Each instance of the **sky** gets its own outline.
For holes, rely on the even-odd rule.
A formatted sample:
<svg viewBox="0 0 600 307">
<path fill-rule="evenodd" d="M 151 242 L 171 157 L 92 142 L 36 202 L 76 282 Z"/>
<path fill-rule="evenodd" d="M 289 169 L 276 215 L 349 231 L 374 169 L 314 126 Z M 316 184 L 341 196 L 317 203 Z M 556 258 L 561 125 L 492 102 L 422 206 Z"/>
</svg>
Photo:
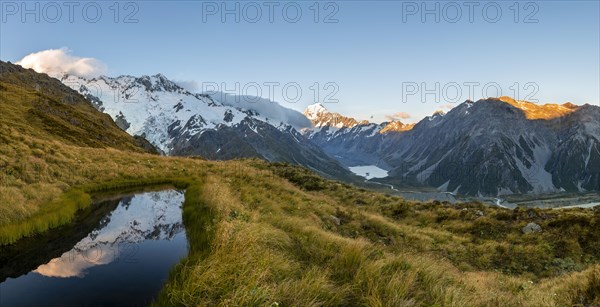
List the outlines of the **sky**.
<svg viewBox="0 0 600 307">
<path fill-rule="evenodd" d="M 38 2 L 0 1 L 0 60 L 18 62 L 28 55 L 46 50 L 60 50 L 51 55 L 63 58 L 29 57 L 31 61 L 58 61 L 68 69 L 85 74 L 103 73 L 109 76 L 162 74 L 194 91 L 213 90 L 271 98 L 284 106 L 301 111 L 309 104 L 320 102 L 330 110 L 354 117 L 379 122 L 394 119 L 412 123 L 438 110 L 446 111 L 464 100 L 504 95 L 540 103 L 600 104 L 600 1 L 588 1 L 490 2 L 387 1 L 289 2 L 157 1 L 91 2 L 74 5 L 70 2 Z"/>
</svg>

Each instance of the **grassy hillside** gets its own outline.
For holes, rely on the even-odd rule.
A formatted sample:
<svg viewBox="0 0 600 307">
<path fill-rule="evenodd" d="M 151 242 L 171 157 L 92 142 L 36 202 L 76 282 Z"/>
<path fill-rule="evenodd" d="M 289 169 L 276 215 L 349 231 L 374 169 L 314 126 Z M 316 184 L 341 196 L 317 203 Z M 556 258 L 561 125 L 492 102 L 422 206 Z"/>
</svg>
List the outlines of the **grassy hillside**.
<svg viewBox="0 0 600 307">
<path fill-rule="evenodd" d="M 85 106 L 72 105 L 53 95 L 45 96 L 7 77 L 1 76 L 0 123 L 0 248 L 24 236 L 31 236 L 69 222 L 77 210 L 89 206 L 92 193 L 169 182 L 187 190 L 183 216 L 190 244 L 190 254 L 172 273 L 155 305 L 277 305 L 464 306 L 595 306 L 600 304 L 600 211 L 587 209 L 553 210 L 511 210 L 486 207 L 477 203 L 454 205 L 439 202 L 417 203 L 323 179 L 302 168 L 254 160 L 215 162 L 192 158 L 163 157 L 145 153 L 126 135 L 108 125 L 106 139 L 96 135 L 104 116 Z M 531 221 L 540 224 L 543 232 L 523 234 L 520 229 Z M 45 117 L 34 111 L 45 105 L 62 112 Z M 66 125 L 64 112 L 75 117 L 81 125 Z"/>
<path fill-rule="evenodd" d="M 446 305 L 469 306 L 563 306 L 577 304 L 587 305 L 600 303 L 600 267 L 598 263 L 598 241 L 600 213 L 587 210 L 554 211 L 546 210 L 514 211 L 485 207 L 476 203 L 456 206 L 446 204 L 408 202 L 399 198 L 354 188 L 340 183 L 323 180 L 303 169 L 285 165 L 270 165 L 250 160 L 242 172 L 225 168 L 208 172 L 198 194 L 202 204 L 212 210 L 215 217 L 212 222 L 197 223 L 193 220 L 185 220 L 187 230 L 197 233 L 206 228 L 214 232 L 209 253 L 194 253 L 174 272 L 172 280 L 164 290 L 158 305 L 271 305 L 276 302 L 287 306 L 324 305 L 372 305 L 381 306 Z M 530 221 L 540 222 L 545 230 L 541 233 L 523 235 L 519 229 Z"/>
<path fill-rule="evenodd" d="M 58 195 L 69 190 L 69 185 L 77 180 L 78 175 L 73 175 L 72 163 L 84 163 L 97 165 L 95 172 L 101 172 L 102 165 L 89 160 L 92 156 L 76 152 L 80 149 L 109 148 L 136 153 L 153 152 L 146 140 L 132 137 L 117 127 L 109 116 L 98 111 L 83 97 L 55 79 L 18 66 L 0 61 L 0 225 L 21 220 L 39 211 L 39 203 L 49 204 L 41 210 L 50 212 L 66 203 L 72 213 L 89 200 L 83 195 L 72 190 L 60 201 L 51 203 Z M 72 214 L 67 212 L 65 216 L 54 216 L 51 225 L 63 222 Z M 45 225 L 38 225 L 37 228 L 44 229 Z"/>
<path fill-rule="evenodd" d="M 99 112 L 83 96 L 64 85 L 58 80 L 19 66 L 0 61 L 0 109 L 2 113 L 0 120 L 0 125 L 3 131 L 10 128 L 27 135 L 46 140 L 57 140 L 67 144 L 89 147 L 108 147 L 137 152 L 152 152 L 151 145 L 141 138 L 134 138 L 119 128 L 113 121 L 109 115 Z M 8 138 L 3 136 L 2 141 L 8 142 Z"/>
</svg>

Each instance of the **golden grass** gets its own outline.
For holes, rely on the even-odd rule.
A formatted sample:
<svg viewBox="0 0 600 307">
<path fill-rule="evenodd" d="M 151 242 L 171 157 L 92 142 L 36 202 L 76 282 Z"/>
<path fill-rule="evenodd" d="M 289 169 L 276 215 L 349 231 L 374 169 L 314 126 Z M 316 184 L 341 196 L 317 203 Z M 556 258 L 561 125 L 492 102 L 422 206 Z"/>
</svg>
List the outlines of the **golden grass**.
<svg viewBox="0 0 600 307">
<path fill-rule="evenodd" d="M 215 173 L 209 172 L 200 196 L 204 205 L 212 208 L 218 218 L 213 220 L 214 239 L 204 257 L 190 256 L 176 271 L 159 298 L 156 305 L 288 305 L 317 306 L 328 305 L 410 306 L 423 305 L 454 306 L 561 306 L 579 303 L 588 304 L 597 298 L 596 289 L 598 265 L 591 266 L 584 271 L 531 281 L 528 275 L 507 275 L 497 272 L 459 269 L 451 260 L 441 256 L 435 242 L 446 241 L 455 248 L 469 239 L 459 235 L 433 228 L 412 226 L 396 222 L 376 213 L 377 209 L 367 205 L 363 208 L 348 207 L 320 192 L 307 193 L 275 176 L 254 176 L 252 172 L 231 173 L 223 169 Z M 352 234 L 332 223 L 331 214 L 340 214 L 341 210 L 353 211 L 354 215 L 362 215 L 363 222 L 382 234 L 393 235 L 395 242 L 382 241 L 367 232 Z"/>
<path fill-rule="evenodd" d="M 479 204 L 450 205 L 439 203 L 418 203 L 322 179 L 303 169 L 254 160 L 223 162 L 212 162 L 194 158 L 165 157 L 87 144 L 78 144 L 76 139 L 55 136 L 43 128 L 31 129 L 22 119 L 29 116 L 26 110 L 11 107 L 11 112 L 0 114 L 0 245 L 68 223 L 79 209 L 90 204 L 90 194 L 151 184 L 173 184 L 186 190 L 183 218 L 190 245 L 190 255 L 175 268 L 155 305 L 274 305 L 309 306 L 356 305 L 387 306 L 591 306 L 599 304 L 600 283 L 598 215 L 590 210 L 509 211 L 485 207 Z M 518 230 L 531 220 L 541 223 L 545 231 L 532 235 L 524 235 Z"/>
</svg>

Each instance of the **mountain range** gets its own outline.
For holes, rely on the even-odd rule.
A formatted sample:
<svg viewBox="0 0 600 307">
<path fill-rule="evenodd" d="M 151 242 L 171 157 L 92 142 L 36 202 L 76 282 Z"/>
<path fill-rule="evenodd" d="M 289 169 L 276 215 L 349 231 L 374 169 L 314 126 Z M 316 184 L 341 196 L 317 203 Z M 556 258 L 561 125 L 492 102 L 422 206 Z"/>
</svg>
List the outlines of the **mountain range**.
<svg viewBox="0 0 600 307">
<path fill-rule="evenodd" d="M 312 106 L 305 112 L 315 124 L 315 128 L 304 130 L 305 135 L 346 166 L 373 164 L 390 171 L 389 176 L 378 181 L 399 186 L 415 186 L 424 185 L 464 195 L 493 196 L 502 194 L 531 193 L 579 192 L 600 190 L 600 107 L 589 105 L 578 106 L 568 103 L 561 105 L 553 104 L 539 105 L 506 97 L 499 97 L 465 102 L 456 106 L 446 114 L 439 112 L 422 120 L 413 126 L 394 123 L 398 130 L 384 130 L 389 124 L 358 123 L 347 125 L 320 124 L 334 116 L 321 106 Z"/>
<path fill-rule="evenodd" d="M 540 105 L 505 97 L 462 102 L 447 113 L 438 112 L 414 124 L 407 124 L 397 121 L 374 123 L 345 116 L 329 111 L 321 104 L 310 105 L 302 114 L 265 99 L 221 94 L 191 93 L 161 74 L 137 77 L 130 76 L 86 78 L 63 74 L 54 77 L 81 94 L 97 109 L 109 115 L 119 127 L 138 139 L 146 139 L 162 154 L 180 156 L 201 156 L 208 159 L 223 160 L 242 158 L 256 158 L 302 165 L 326 177 L 352 182 L 364 181 L 348 170 L 351 166 L 374 165 L 389 171 L 388 177 L 370 180 L 398 187 L 434 187 L 441 191 L 474 196 L 493 196 L 507 194 L 599 191 L 600 187 L 600 107 L 591 105 L 555 104 Z"/>
<path fill-rule="evenodd" d="M 304 166 L 326 177 L 351 181 L 359 179 L 346 168 L 301 134 L 298 129 L 311 126 L 310 121 L 300 113 L 283 107 L 274 102 L 254 97 L 230 96 L 221 93 L 212 95 L 190 92 L 160 74 L 152 76 L 133 77 L 123 76 L 112 78 L 103 76 L 98 78 L 88 79 L 71 75 L 54 76 L 89 99 L 97 109 L 110 115 L 121 128 L 130 134 L 145 138 L 160 150 L 163 154 L 177 156 L 201 156 L 208 159 L 219 160 L 227 160 L 241 158 L 259 158 L 275 162 L 286 162 Z"/>
</svg>

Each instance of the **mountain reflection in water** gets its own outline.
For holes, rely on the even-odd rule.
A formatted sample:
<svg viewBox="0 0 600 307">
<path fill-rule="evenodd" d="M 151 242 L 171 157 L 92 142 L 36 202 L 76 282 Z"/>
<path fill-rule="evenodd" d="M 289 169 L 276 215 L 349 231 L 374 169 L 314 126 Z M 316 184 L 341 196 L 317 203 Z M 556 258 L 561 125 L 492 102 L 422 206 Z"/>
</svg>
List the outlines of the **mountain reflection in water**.
<svg viewBox="0 0 600 307">
<path fill-rule="evenodd" d="M 23 267 L 19 277 L 7 279 L 0 284 L 0 306 L 24 306 L 42 304 L 46 306 L 69 305 L 83 305 L 146 304 L 156 295 L 166 279 L 171 268 L 187 254 L 187 242 L 182 221 L 182 205 L 185 197 L 181 191 L 168 190 L 157 192 L 149 192 L 121 198 L 113 211 L 95 220 L 96 227 L 72 241 L 76 243 L 66 247 L 53 256 L 47 257 L 37 264 L 26 261 L 27 267 Z M 35 246 L 34 242 L 27 242 L 27 257 L 32 258 L 30 246 Z M 32 259 L 44 259 L 45 247 L 39 249 L 40 257 Z M 22 257 L 17 253 L 6 257 L 15 260 Z M 50 241 L 42 238 L 38 245 L 42 246 Z M 19 265 L 19 260 L 1 265 Z M 68 241 L 68 238 L 60 239 L 57 241 Z"/>
</svg>

